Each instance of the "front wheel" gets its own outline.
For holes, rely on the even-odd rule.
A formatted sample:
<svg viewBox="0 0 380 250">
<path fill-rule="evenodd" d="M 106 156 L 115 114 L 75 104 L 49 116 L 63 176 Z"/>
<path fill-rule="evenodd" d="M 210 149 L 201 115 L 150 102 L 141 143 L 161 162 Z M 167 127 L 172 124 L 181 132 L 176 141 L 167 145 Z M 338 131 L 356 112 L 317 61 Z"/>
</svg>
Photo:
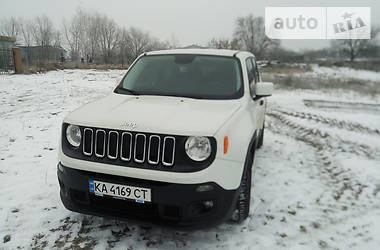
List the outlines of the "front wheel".
<svg viewBox="0 0 380 250">
<path fill-rule="evenodd" d="M 261 130 L 259 137 L 258 144 L 257 143 L 257 148 L 261 148 L 263 144 L 264 137 L 264 133 L 265 129 L 264 126 Z"/>
<path fill-rule="evenodd" d="M 237 202 L 236 207 L 232 215 L 231 220 L 234 222 L 239 223 L 243 221 L 248 217 L 250 209 L 251 191 L 252 170 L 254 161 L 255 152 L 253 152 L 251 157 L 250 158 L 249 163 L 245 168 L 242 179 L 239 192 L 239 196 Z"/>
</svg>

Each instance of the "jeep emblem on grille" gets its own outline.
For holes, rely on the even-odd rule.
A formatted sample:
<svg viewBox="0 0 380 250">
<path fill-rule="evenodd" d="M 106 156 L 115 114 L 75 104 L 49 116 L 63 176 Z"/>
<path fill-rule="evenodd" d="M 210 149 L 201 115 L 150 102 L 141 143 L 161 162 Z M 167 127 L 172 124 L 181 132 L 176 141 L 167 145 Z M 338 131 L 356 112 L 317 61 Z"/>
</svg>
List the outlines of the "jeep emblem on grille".
<svg viewBox="0 0 380 250">
<path fill-rule="evenodd" d="M 126 123 L 122 123 L 121 126 L 121 127 L 130 128 L 128 129 L 133 129 L 137 127 L 137 124 L 133 122 L 124 122 Z"/>
</svg>

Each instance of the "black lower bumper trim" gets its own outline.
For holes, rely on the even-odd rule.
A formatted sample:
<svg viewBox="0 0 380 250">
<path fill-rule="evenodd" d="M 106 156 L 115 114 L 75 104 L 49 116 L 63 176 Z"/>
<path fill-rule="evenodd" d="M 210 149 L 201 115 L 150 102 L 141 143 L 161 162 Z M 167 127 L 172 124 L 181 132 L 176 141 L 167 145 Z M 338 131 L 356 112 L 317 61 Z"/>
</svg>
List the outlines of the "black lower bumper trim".
<svg viewBox="0 0 380 250">
<path fill-rule="evenodd" d="M 198 227 L 214 225 L 224 221 L 229 218 L 236 203 L 237 195 L 237 190 L 225 190 L 215 183 L 185 184 L 178 184 L 146 180 L 97 173 L 69 168 L 64 166 L 59 163 L 57 173 L 60 186 L 60 193 L 61 199 L 65 207 L 70 210 L 81 213 L 101 216 L 122 218 L 146 221 L 152 223 L 162 223 L 173 226 L 186 227 Z M 143 204 L 128 200 L 121 200 L 108 197 L 102 197 L 96 196 L 89 192 L 88 181 L 91 179 L 118 184 L 149 188 L 152 190 L 152 202 Z M 196 191 L 198 185 L 212 185 L 212 190 L 200 192 Z M 205 201 L 208 201 L 208 205 L 212 204 L 212 206 L 206 206 Z"/>
</svg>

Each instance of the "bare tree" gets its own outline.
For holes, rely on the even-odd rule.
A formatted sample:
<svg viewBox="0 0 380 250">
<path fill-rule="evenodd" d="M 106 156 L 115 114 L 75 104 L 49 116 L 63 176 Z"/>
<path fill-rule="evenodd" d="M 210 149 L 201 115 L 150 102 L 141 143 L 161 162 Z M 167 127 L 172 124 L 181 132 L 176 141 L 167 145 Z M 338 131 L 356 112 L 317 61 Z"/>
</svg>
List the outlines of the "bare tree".
<svg viewBox="0 0 380 250">
<path fill-rule="evenodd" d="M 136 28 L 133 27 L 128 30 L 128 33 L 127 46 L 129 53 L 129 62 L 131 62 L 135 59 L 141 54 L 149 50 L 150 42 L 150 38 L 148 33 L 145 33 L 141 31 Z"/>
<path fill-rule="evenodd" d="M 350 39 L 334 40 L 331 42 L 331 46 L 333 50 L 340 52 L 349 56 L 351 62 L 352 62 L 363 52 L 368 49 L 369 49 L 375 45 L 377 41 L 376 40 L 377 37 L 380 33 L 380 27 L 376 26 L 371 28 L 371 39 Z"/>
<path fill-rule="evenodd" d="M 13 18 L 4 19 L 0 20 L 0 35 L 19 36 L 17 40 L 28 47 L 35 46 L 39 47 L 33 50 L 27 49 L 28 53 L 37 51 L 36 59 L 40 62 L 44 62 L 50 58 L 48 53 L 57 53 L 50 47 L 68 47 L 70 55 L 72 60 L 87 59 L 87 62 L 101 61 L 105 63 L 117 63 L 126 64 L 132 62 L 137 56 L 146 51 L 175 47 L 178 42 L 174 36 L 172 36 L 172 41 L 163 41 L 150 36 L 149 34 L 136 28 L 120 28 L 113 19 L 95 12 L 89 12 L 79 8 L 74 15 L 68 20 L 63 20 L 61 32 L 55 29 L 51 20 L 46 16 L 39 16 L 29 20 L 21 18 L 17 19 Z"/>
<path fill-rule="evenodd" d="M 39 46 L 49 46 L 52 44 L 54 35 L 54 28 L 51 20 L 46 16 L 39 16 L 34 19 L 33 24 L 33 30 L 32 34 L 35 44 Z"/>
<path fill-rule="evenodd" d="M 104 61 L 106 64 L 111 62 L 112 58 L 112 53 L 113 51 L 116 47 L 119 35 L 118 31 L 118 27 L 115 22 L 114 20 L 110 19 L 106 16 L 102 16 L 100 20 L 99 27 L 99 37 L 100 47 Z"/>
<path fill-rule="evenodd" d="M 99 49 L 100 51 L 100 44 L 99 40 L 100 28 L 101 18 L 99 14 L 97 13 L 93 13 L 95 14 L 89 15 L 87 17 L 86 30 L 85 35 L 86 33 L 85 51 L 89 62 L 93 62 L 94 59 L 100 54 Z"/>
<path fill-rule="evenodd" d="M 19 26 L 18 22 L 15 17 L 11 17 L 8 19 L 2 19 L 0 22 L 0 34 L 5 36 L 16 37 L 19 33 Z"/>
<path fill-rule="evenodd" d="M 128 61 L 128 48 L 127 46 L 129 37 L 128 30 L 125 28 L 121 28 L 119 32 L 120 34 L 118 44 L 118 57 L 119 63 L 123 64 L 121 65 L 124 66 Z"/>
<path fill-rule="evenodd" d="M 86 47 L 85 42 L 86 21 L 87 17 L 86 13 L 79 8 L 69 22 L 63 21 L 63 32 L 67 43 L 70 48 L 70 56 L 73 61 L 78 60 L 82 56 L 81 54 Z"/>
<path fill-rule="evenodd" d="M 241 43 L 242 48 L 255 54 L 258 58 L 262 58 L 265 54 L 271 47 L 275 47 L 279 46 L 279 40 L 273 40 L 267 37 L 265 33 L 264 24 L 264 17 L 255 17 L 252 15 L 247 16 L 238 18 L 236 24 L 234 35 L 234 38 Z"/>
<path fill-rule="evenodd" d="M 53 36 L 53 46 L 56 47 L 61 47 L 61 33 L 58 31 L 54 31 Z"/>
<path fill-rule="evenodd" d="M 19 24 L 19 28 L 21 39 L 23 44 L 29 48 L 26 50 L 26 64 L 29 64 L 31 59 L 31 51 L 30 51 L 29 47 L 33 45 L 33 25 L 31 21 L 32 20 L 19 18 L 18 22 Z"/>
<path fill-rule="evenodd" d="M 168 41 L 162 41 L 158 39 L 153 37 L 149 37 L 150 42 L 148 46 L 147 47 L 146 51 L 159 50 L 165 50 L 171 48 L 170 42 Z"/>
<path fill-rule="evenodd" d="M 161 41 L 151 36 L 147 33 L 145 33 L 140 30 L 136 28 L 132 28 L 128 30 L 125 28 L 121 28 L 119 32 L 120 34 L 118 42 L 118 53 L 119 61 L 123 66 L 125 62 L 126 63 L 131 63 L 135 59 L 141 54 L 148 51 L 155 50 L 162 50 L 167 49 L 171 47 L 170 42 L 166 41 Z"/>
<path fill-rule="evenodd" d="M 174 34 L 172 34 L 168 42 L 168 46 L 170 46 L 167 48 L 174 49 L 180 46 L 179 40 L 178 39 L 176 35 Z"/>
<path fill-rule="evenodd" d="M 33 21 L 32 22 L 32 35 L 34 42 L 38 47 L 39 45 L 38 52 L 38 64 L 47 62 L 50 58 L 50 45 L 51 47 L 54 41 L 54 34 L 55 32 L 52 21 L 46 16 L 45 15 L 43 16 L 35 17 Z"/>
<path fill-rule="evenodd" d="M 23 44 L 29 47 L 33 44 L 33 25 L 30 19 L 24 19 L 20 18 L 18 21 L 19 25 L 19 30 L 22 40 Z"/>
<path fill-rule="evenodd" d="M 123 27 L 120 29 L 113 19 L 108 18 L 107 16 L 96 13 L 89 13 L 79 9 L 69 22 L 64 22 L 63 29 L 64 37 L 70 49 L 72 59 L 84 57 L 90 62 L 96 59 L 100 59 L 103 63 L 120 63 L 124 65 L 133 61 L 137 56 L 146 51 L 157 49 L 165 49 L 170 47 L 169 42 L 163 42 L 136 28 L 127 29 Z"/>
<path fill-rule="evenodd" d="M 229 49 L 236 50 L 241 49 L 239 43 L 240 42 L 236 39 L 228 40 L 230 39 L 218 39 L 214 38 L 208 43 L 208 47 L 214 48 L 217 49 Z"/>
</svg>

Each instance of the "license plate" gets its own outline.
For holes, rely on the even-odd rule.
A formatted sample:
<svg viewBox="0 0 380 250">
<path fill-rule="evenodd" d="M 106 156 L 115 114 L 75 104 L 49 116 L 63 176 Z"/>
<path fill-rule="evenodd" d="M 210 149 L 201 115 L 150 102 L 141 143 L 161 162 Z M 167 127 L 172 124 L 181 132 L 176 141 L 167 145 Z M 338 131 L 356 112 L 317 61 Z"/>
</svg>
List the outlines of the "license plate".
<svg viewBox="0 0 380 250">
<path fill-rule="evenodd" d="M 104 196 L 104 195 L 120 199 L 129 199 L 134 200 L 139 203 L 151 202 L 151 189 L 124 185 L 115 184 L 111 183 L 94 180 L 89 180 L 89 191 L 94 194 L 98 196 Z"/>
</svg>

